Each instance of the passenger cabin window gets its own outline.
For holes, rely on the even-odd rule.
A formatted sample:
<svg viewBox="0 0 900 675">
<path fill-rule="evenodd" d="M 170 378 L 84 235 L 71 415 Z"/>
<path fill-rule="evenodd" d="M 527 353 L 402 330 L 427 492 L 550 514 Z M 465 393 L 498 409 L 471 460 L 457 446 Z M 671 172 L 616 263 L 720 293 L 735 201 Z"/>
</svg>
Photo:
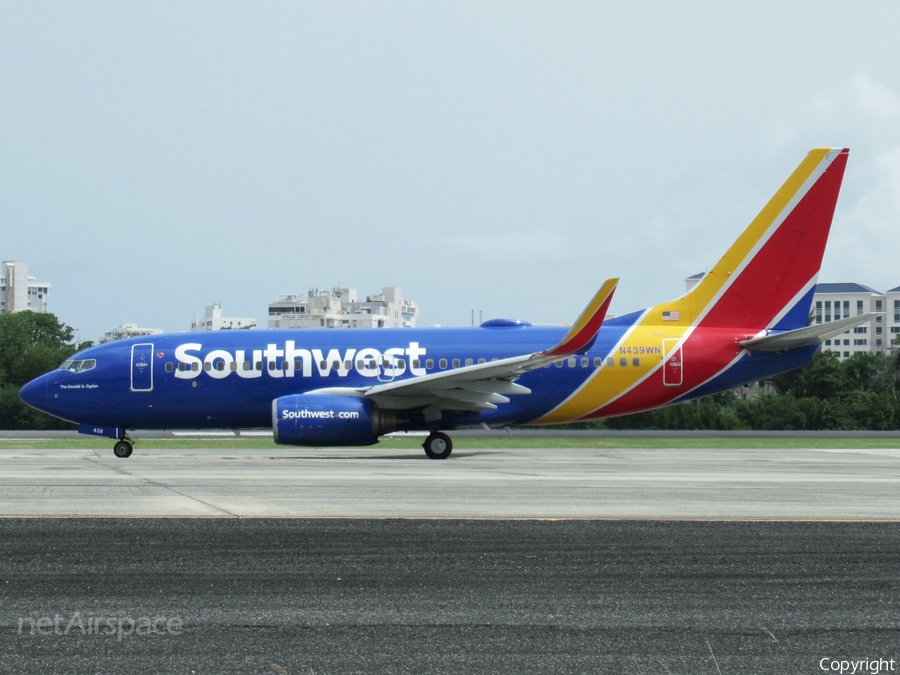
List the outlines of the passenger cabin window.
<svg viewBox="0 0 900 675">
<path fill-rule="evenodd" d="M 456 358 L 454 358 L 452 364 L 453 362 L 453 368 L 456 368 L 460 367 L 460 359 Z"/>
<path fill-rule="evenodd" d="M 479 365 L 480 364 L 486 363 L 486 359 L 484 358 L 479 358 L 478 361 Z"/>
<path fill-rule="evenodd" d="M 613 367 L 615 362 L 615 360 L 613 357 L 609 357 L 608 359 L 607 357 L 607 366 L 609 367 Z"/>
<path fill-rule="evenodd" d="M 473 359 L 471 358 L 467 358 L 465 362 L 467 367 L 473 365 Z"/>
<path fill-rule="evenodd" d="M 632 362 L 633 366 L 637 367 L 640 366 L 640 359 L 637 357 L 636 357 L 632 359 Z"/>
<path fill-rule="evenodd" d="M 602 363 L 602 359 L 599 357 L 594 357 L 593 362 L 594 367 L 601 367 Z"/>
<path fill-rule="evenodd" d="M 426 362 L 426 369 L 433 369 L 434 367 L 434 363 L 433 359 L 427 359 Z"/>
<path fill-rule="evenodd" d="M 167 362 L 165 366 L 166 373 L 167 372 L 173 372 L 174 368 L 174 366 L 172 362 Z"/>
<path fill-rule="evenodd" d="M 447 359 L 443 358 L 439 360 L 439 367 L 442 369 L 446 369 L 448 365 L 448 363 Z"/>
<path fill-rule="evenodd" d="M 568 360 L 568 366 L 573 369 L 576 365 L 577 361 L 575 357 L 570 357 Z"/>
<path fill-rule="evenodd" d="M 619 361 L 619 365 L 623 367 L 627 366 L 627 358 L 625 357 L 621 357 Z"/>
</svg>

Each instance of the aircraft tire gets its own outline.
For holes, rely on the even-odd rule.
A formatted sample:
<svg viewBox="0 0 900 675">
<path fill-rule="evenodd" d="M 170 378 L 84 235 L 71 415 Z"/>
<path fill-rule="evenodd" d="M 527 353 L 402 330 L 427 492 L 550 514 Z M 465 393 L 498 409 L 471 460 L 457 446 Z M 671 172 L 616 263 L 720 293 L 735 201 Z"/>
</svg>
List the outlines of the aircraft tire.
<svg viewBox="0 0 900 675">
<path fill-rule="evenodd" d="M 116 457 L 121 458 L 126 458 L 130 457 L 133 451 L 133 445 L 124 440 L 120 440 L 115 444 L 114 449 L 114 453 Z"/>
<path fill-rule="evenodd" d="M 449 457 L 452 451 L 452 442 L 449 436 L 441 432 L 433 432 L 428 436 L 423 444 L 423 447 L 427 456 L 432 459 L 445 459 Z"/>
</svg>

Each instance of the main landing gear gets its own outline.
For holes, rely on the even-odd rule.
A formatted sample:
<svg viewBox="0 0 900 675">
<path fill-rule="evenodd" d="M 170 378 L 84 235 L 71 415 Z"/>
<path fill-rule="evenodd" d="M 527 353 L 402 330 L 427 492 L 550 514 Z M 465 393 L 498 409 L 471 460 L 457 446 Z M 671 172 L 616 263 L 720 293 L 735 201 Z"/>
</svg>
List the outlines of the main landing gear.
<svg viewBox="0 0 900 675">
<path fill-rule="evenodd" d="M 113 450 L 116 457 L 121 458 L 126 458 L 130 457 L 133 451 L 133 443 L 127 438 L 118 441 L 114 446 Z"/>
<path fill-rule="evenodd" d="M 433 432 L 424 440 L 423 447 L 427 456 L 432 459 L 445 459 L 449 457 L 452 451 L 452 442 L 449 436 L 441 432 Z"/>
</svg>

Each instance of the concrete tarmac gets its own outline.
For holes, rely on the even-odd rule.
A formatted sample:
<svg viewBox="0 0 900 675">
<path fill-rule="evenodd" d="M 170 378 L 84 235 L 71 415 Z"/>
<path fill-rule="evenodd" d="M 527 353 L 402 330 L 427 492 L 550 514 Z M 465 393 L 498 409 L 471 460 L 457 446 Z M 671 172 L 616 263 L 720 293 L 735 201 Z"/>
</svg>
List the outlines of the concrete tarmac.
<svg viewBox="0 0 900 675">
<path fill-rule="evenodd" d="M 526 449 L 456 450 L 448 461 L 428 460 L 420 450 L 281 448 L 246 450 L 170 450 L 138 448 L 132 458 L 116 459 L 110 450 L 69 449 L 47 450 L 0 450 L 0 517 L 245 517 L 354 518 L 541 518 L 731 520 L 900 520 L 900 449 L 839 450 L 600 449 Z"/>
</svg>

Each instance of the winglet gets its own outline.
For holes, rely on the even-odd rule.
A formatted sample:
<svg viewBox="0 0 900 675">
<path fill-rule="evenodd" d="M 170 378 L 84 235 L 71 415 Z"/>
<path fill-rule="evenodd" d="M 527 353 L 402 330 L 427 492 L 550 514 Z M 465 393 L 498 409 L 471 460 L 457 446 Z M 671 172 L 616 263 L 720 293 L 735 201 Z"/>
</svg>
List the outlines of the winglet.
<svg viewBox="0 0 900 675">
<path fill-rule="evenodd" d="M 598 291 L 573 325 L 560 342 L 552 348 L 542 353 L 546 356 L 561 356 L 580 352 L 586 350 L 594 340 L 606 315 L 619 279 L 614 278 L 606 281 Z"/>
</svg>

